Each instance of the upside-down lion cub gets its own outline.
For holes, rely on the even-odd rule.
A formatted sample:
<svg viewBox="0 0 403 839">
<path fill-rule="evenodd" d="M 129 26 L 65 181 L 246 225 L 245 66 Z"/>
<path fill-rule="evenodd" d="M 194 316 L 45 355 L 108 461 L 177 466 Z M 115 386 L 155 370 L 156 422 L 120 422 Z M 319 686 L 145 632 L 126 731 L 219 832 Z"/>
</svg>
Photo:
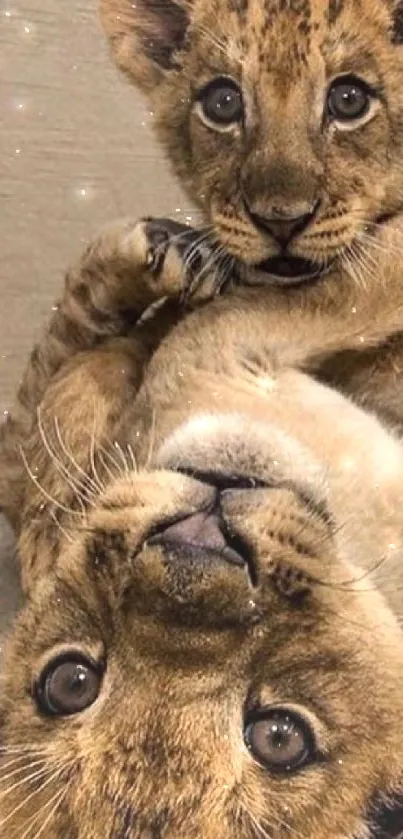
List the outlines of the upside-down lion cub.
<svg viewBox="0 0 403 839">
<path fill-rule="evenodd" d="M 338 333 L 350 315 L 350 289 L 358 286 L 357 308 L 369 288 L 374 305 L 373 318 L 380 318 L 376 290 L 382 295 L 389 281 L 380 263 L 385 255 L 399 268 L 399 284 L 388 289 L 401 310 L 402 296 L 401 264 L 403 240 L 403 0 L 135 0 L 100 0 L 101 17 L 115 60 L 129 78 L 148 96 L 156 131 L 182 184 L 202 211 L 206 225 L 199 235 L 210 237 L 225 264 L 218 281 L 259 284 L 281 320 L 285 297 L 290 308 L 310 307 Z M 334 345 L 314 373 L 379 414 L 387 423 L 403 432 L 403 342 L 401 332 L 391 338 L 386 327 L 375 348 L 363 344 L 349 351 Z"/>
<path fill-rule="evenodd" d="M 152 222 L 112 229 L 89 248 L 78 269 L 68 276 L 64 297 L 27 370 L 18 411 L 2 431 L 3 455 L 7 460 L 7 447 L 18 449 L 27 472 L 16 472 L 7 498 L 4 480 L 0 497 L 20 534 L 19 549 L 28 599 L 7 644 L 0 710 L 0 839 L 274 839 L 391 839 L 400 836 L 403 823 L 403 632 L 395 612 L 401 613 L 401 593 L 403 452 L 400 444 L 374 419 L 340 395 L 303 374 L 292 316 L 284 343 L 274 342 L 277 319 L 257 288 L 216 299 L 183 316 L 176 299 L 183 285 L 181 248 L 166 222 Z M 132 327 L 146 306 L 163 294 L 170 299 L 142 326 Z M 305 334 L 318 337 L 307 312 Z M 320 348 L 326 340 L 326 325 L 321 318 Z M 362 323 L 370 330 L 371 305 Z"/>
</svg>

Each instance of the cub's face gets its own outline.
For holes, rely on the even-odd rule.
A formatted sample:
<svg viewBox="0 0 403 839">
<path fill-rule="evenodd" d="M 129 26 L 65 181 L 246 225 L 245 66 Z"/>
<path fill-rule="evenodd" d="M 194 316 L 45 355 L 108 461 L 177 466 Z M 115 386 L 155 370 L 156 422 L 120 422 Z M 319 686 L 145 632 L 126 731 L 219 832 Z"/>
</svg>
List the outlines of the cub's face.
<svg viewBox="0 0 403 839">
<path fill-rule="evenodd" d="M 203 210 L 222 249 L 248 267 L 248 281 L 294 283 L 318 277 L 334 260 L 341 260 L 356 279 L 372 271 L 367 249 L 377 230 L 401 211 L 403 183 L 403 5 L 395 0 L 196 0 L 182 3 L 121 0 L 101 0 L 101 15 L 119 65 L 150 95 L 158 131 L 181 179 Z"/>
<path fill-rule="evenodd" d="M 244 432 L 240 444 L 244 466 L 230 475 L 219 464 L 223 447 L 212 443 L 206 473 L 187 474 L 166 469 L 119 478 L 100 499 L 51 576 L 38 585 L 15 628 L 7 650 L 0 722 L 0 837 L 52 839 L 252 839 L 297 836 L 301 839 L 351 839 L 398 836 L 402 815 L 397 799 L 403 759 L 402 700 L 403 637 L 400 629 L 365 576 L 346 561 L 337 542 L 338 524 L 333 522 L 307 461 L 303 473 L 282 474 L 272 455 L 274 430 L 267 426 L 269 446 L 245 468 Z M 188 438 L 188 456 L 198 442 Z M 182 451 L 174 455 L 180 471 Z"/>
</svg>

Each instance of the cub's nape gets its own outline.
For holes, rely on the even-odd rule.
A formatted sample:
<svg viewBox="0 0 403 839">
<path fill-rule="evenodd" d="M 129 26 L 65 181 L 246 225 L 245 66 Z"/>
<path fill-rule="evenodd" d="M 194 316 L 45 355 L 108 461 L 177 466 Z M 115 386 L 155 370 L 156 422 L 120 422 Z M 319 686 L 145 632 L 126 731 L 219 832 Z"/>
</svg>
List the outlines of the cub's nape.
<svg viewBox="0 0 403 839">
<path fill-rule="evenodd" d="M 365 576 L 346 559 L 337 536 L 341 522 L 334 522 L 326 500 L 312 494 L 305 475 L 291 480 L 258 481 L 244 472 L 229 478 L 217 460 L 208 474 L 167 471 L 141 472 L 121 477 L 101 496 L 50 576 L 39 581 L 15 627 L 7 648 L 1 718 L 0 836 L 10 839 L 40 835 L 45 839 L 123 839 L 190 839 L 255 839 L 259 836 L 281 837 L 289 833 L 308 839 L 343 839 L 369 835 L 398 836 L 391 819 L 399 818 L 397 798 L 403 758 L 402 697 L 397 675 L 403 666 L 403 638 L 401 629 Z M 278 476 L 278 466 L 270 465 L 261 449 L 262 467 Z M 389 826 L 381 835 L 371 831 L 386 820 Z M 267 426 L 267 439 L 274 440 L 274 430 Z"/>
</svg>

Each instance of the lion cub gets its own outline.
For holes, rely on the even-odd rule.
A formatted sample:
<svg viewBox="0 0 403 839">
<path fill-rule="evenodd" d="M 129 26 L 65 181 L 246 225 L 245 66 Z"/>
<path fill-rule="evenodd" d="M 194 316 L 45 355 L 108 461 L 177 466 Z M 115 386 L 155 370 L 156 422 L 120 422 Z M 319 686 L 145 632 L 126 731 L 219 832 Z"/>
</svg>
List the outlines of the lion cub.
<svg viewBox="0 0 403 839">
<path fill-rule="evenodd" d="M 318 378 L 353 396 L 358 403 L 376 411 L 389 425 L 403 432 L 402 368 L 403 362 L 402 317 L 397 334 L 390 335 L 386 323 L 382 332 L 382 295 L 389 292 L 400 312 L 402 303 L 400 267 L 403 248 L 403 0 L 166 0 L 160 3 L 147 0 L 100 0 L 101 17 L 116 63 L 148 97 L 158 135 L 183 186 L 205 215 L 206 231 L 224 259 L 226 279 L 245 285 L 260 284 L 281 328 L 284 309 L 310 308 L 318 329 L 321 315 L 327 323 L 327 334 L 342 335 L 351 326 L 351 290 L 358 310 L 370 294 L 373 316 L 380 328 L 379 344 L 369 347 L 365 340 L 351 350 L 334 343 L 314 372 Z M 394 268 L 397 284 L 384 269 L 385 256 Z"/>
<path fill-rule="evenodd" d="M 89 248 L 77 270 L 69 274 L 63 299 L 28 367 L 18 409 L 3 431 L 3 459 L 19 454 L 26 468 L 23 473 L 9 459 L 9 494 L 4 472 L 1 496 L 20 533 L 19 548 L 28 600 L 7 643 L 0 709 L 0 839 L 151 839 L 252 839 L 296 835 L 303 839 L 397 838 L 402 829 L 403 701 L 399 676 L 403 667 L 403 631 L 393 612 L 401 613 L 403 449 L 377 420 L 300 370 L 305 362 L 296 330 L 304 323 L 304 344 L 314 354 L 330 338 L 322 316 L 320 337 L 308 309 L 305 321 L 289 313 L 289 336 L 276 325 L 276 315 L 257 289 L 239 290 L 184 314 L 179 303 L 193 233 L 177 235 L 168 223 L 157 221 L 114 227 Z M 211 264 L 209 252 L 184 284 L 194 290 Z M 145 307 L 163 295 L 169 299 L 150 319 L 134 328 Z M 370 305 L 360 324 L 375 338 Z M 394 318 L 387 294 L 383 321 Z"/>
</svg>

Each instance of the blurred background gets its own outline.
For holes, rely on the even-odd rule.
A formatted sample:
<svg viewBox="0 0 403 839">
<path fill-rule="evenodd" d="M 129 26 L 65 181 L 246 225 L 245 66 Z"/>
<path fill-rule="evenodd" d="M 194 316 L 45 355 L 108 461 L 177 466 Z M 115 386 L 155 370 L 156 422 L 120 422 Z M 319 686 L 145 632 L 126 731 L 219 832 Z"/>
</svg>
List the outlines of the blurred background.
<svg viewBox="0 0 403 839">
<path fill-rule="evenodd" d="M 27 356 L 60 291 L 64 270 L 77 256 L 87 240 L 104 222 L 123 215 L 159 214 L 191 221 L 192 211 L 176 184 L 162 155 L 152 137 L 150 126 L 152 116 L 146 104 L 113 67 L 97 18 L 97 0 L 30 0 L 24 3 L 17 0 L 0 0 L 0 343 L 0 418 L 9 408 Z M 11 533 L 0 520 L 0 637 L 15 607 L 18 594 Z"/>
</svg>

